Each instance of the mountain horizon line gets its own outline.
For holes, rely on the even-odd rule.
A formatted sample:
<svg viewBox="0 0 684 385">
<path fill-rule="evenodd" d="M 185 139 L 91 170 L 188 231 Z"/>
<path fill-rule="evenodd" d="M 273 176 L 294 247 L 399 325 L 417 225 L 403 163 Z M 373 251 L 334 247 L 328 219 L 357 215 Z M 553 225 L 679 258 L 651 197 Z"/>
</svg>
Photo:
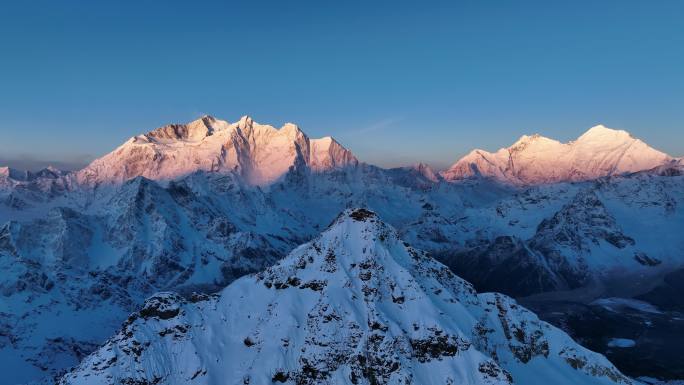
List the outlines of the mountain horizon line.
<svg viewBox="0 0 684 385">
<path fill-rule="evenodd" d="M 457 159 L 451 166 L 437 167 L 427 162 L 419 161 L 395 167 L 375 166 L 384 169 L 412 168 L 427 169 L 432 173 L 453 180 L 483 175 L 510 182 L 511 177 L 503 175 L 507 172 L 493 171 L 483 172 L 481 165 L 477 165 L 478 160 L 491 164 L 493 159 L 499 156 L 509 157 L 511 149 L 518 149 L 530 143 L 540 144 L 558 148 L 570 147 L 594 133 L 593 138 L 598 139 L 603 147 L 619 140 L 637 143 L 650 152 L 649 156 L 656 154 L 657 160 L 645 162 L 647 168 L 642 165 L 633 165 L 623 170 L 629 172 L 646 170 L 671 161 L 682 163 L 683 157 L 676 157 L 657 150 L 634 136 L 626 130 L 609 128 L 601 123 L 590 128 L 576 139 L 565 142 L 561 142 L 538 133 L 521 135 L 511 146 L 499 148 L 496 152 L 475 148 Z M 200 144 L 203 139 L 212 135 L 221 129 L 230 129 L 230 126 L 249 125 L 254 124 L 278 133 L 290 130 L 300 134 L 310 141 L 330 141 L 353 157 L 353 152 L 331 136 L 324 136 L 317 139 L 311 138 L 294 123 L 288 122 L 277 128 L 273 126 L 256 123 L 249 114 L 242 116 L 239 121 L 232 123 L 207 114 L 199 118 L 184 124 L 173 123 L 161 126 L 148 132 L 130 137 L 124 144 L 143 138 L 153 139 L 157 145 L 169 145 L 173 142 L 191 144 Z M 62 174 L 77 173 L 86 169 L 101 159 L 113 153 L 117 149 L 91 161 L 80 168 L 66 169 L 55 167 L 51 164 L 35 171 L 0 165 L 0 174 L 20 180 L 27 179 L 39 174 L 54 173 L 57 169 Z M 8 165 L 8 159 L 0 159 Z M 374 165 L 360 160 L 359 163 Z M 544 160 L 535 158 L 535 162 Z M 512 181 L 517 184 L 525 182 Z M 592 155 L 599 156 L 600 152 Z"/>
</svg>

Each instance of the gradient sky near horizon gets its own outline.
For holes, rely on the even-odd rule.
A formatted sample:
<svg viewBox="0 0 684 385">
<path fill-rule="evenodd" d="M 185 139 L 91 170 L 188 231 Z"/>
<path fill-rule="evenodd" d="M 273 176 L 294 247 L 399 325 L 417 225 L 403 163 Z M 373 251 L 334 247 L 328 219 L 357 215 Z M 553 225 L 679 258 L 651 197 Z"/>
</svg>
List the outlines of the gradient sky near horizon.
<svg viewBox="0 0 684 385">
<path fill-rule="evenodd" d="M 615 0 L 562 2 L 558 1 L 271 1 L 36 1 L 3 2 L 0 6 L 0 163 L 34 170 L 50 163 L 72 169 L 115 148 L 129 137 L 168 123 L 190 121 L 206 113 L 232 122 L 247 114 L 259 122 L 279 126 L 291 120 L 313 137 L 332 135 L 363 160 L 385 167 L 422 161 L 444 168 L 475 147 L 493 150 L 510 145 L 523 134 L 539 133 L 563 141 L 572 140 L 594 124 L 625 129 L 655 147 L 676 156 L 684 155 L 684 2 Z"/>
</svg>

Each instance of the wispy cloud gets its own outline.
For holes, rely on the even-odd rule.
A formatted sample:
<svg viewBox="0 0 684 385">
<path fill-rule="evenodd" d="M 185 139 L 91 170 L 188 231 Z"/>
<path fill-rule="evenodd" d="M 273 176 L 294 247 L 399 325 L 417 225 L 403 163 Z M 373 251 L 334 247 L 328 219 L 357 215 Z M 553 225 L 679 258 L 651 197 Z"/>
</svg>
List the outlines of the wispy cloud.
<svg viewBox="0 0 684 385">
<path fill-rule="evenodd" d="M 392 117 L 390 118 L 386 118 L 382 120 L 376 122 L 364 127 L 359 128 L 355 130 L 351 130 L 350 132 L 359 133 L 366 133 L 370 132 L 379 131 L 390 127 L 404 120 L 404 117 Z"/>
</svg>

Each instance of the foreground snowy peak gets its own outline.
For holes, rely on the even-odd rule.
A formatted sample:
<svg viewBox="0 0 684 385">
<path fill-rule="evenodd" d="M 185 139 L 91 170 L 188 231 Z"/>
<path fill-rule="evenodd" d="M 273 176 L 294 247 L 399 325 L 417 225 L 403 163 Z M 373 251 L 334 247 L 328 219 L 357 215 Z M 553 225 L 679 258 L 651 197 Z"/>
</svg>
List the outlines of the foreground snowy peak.
<svg viewBox="0 0 684 385">
<path fill-rule="evenodd" d="M 508 297 L 497 294 L 477 294 L 470 284 L 452 274 L 448 268 L 401 241 L 393 228 L 381 222 L 374 213 L 363 208 L 342 213 L 325 232 L 313 241 L 299 247 L 279 263 L 261 273 L 239 279 L 215 296 L 193 296 L 189 301 L 173 293 L 161 293 L 147 300 L 143 308 L 128 319 L 119 333 L 60 380 L 60 384 L 266 384 L 275 383 L 298 384 L 596 384 L 632 383 L 602 356 L 579 346 L 566 334 L 542 321 Z"/>
<path fill-rule="evenodd" d="M 590 129 L 576 140 L 568 143 L 563 143 L 539 135 L 523 136 L 513 145 L 493 153 L 476 149 L 461 159 L 450 168 L 442 173 L 444 178 L 451 181 L 477 177 L 485 177 L 508 183 L 527 185 L 596 179 L 600 177 L 652 169 L 672 160 L 670 156 L 652 148 L 642 141 L 633 137 L 627 131 L 610 129 L 600 124 Z"/>
<path fill-rule="evenodd" d="M 173 180 L 198 171 L 212 171 L 235 172 L 250 184 L 264 186 L 279 180 L 291 167 L 304 167 L 317 172 L 357 165 L 358 161 L 353 154 L 330 137 L 311 139 L 294 124 L 289 123 L 278 129 L 268 125 L 261 125 L 246 116 L 233 124 L 208 116 L 186 124 L 167 125 L 143 135 L 135 136 L 114 151 L 96 160 L 76 174 L 78 182 L 90 185 L 118 183 L 140 176 L 155 180 Z"/>
</svg>

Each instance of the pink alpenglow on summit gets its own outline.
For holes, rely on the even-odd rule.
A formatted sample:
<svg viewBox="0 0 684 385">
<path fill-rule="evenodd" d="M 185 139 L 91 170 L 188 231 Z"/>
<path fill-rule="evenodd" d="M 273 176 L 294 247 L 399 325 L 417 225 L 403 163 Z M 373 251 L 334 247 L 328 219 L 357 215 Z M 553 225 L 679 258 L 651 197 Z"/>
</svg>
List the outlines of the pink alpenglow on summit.
<svg viewBox="0 0 684 385">
<path fill-rule="evenodd" d="M 652 148 L 642 141 L 633 137 L 627 131 L 610 129 L 601 124 L 590 129 L 575 141 L 564 143 L 538 135 L 523 136 L 510 147 L 501 149 L 494 153 L 477 149 L 462 158 L 442 174 L 445 179 L 451 181 L 471 178 L 480 176 L 518 185 L 527 185 L 588 180 L 606 176 L 615 175 L 652 169 L 672 160 L 670 156 Z"/>
<path fill-rule="evenodd" d="M 234 124 L 208 116 L 186 124 L 164 126 L 146 134 L 133 137 L 112 152 L 96 160 L 77 174 L 77 180 L 84 184 L 119 183 L 140 176 L 155 180 L 172 180 L 199 171 L 212 171 L 235 172 L 251 185 L 262 186 L 276 182 L 293 166 L 303 165 L 316 172 L 357 165 L 358 161 L 352 153 L 330 137 L 311 139 L 294 124 L 288 123 L 279 129 L 256 123 L 247 115 Z"/>
</svg>

